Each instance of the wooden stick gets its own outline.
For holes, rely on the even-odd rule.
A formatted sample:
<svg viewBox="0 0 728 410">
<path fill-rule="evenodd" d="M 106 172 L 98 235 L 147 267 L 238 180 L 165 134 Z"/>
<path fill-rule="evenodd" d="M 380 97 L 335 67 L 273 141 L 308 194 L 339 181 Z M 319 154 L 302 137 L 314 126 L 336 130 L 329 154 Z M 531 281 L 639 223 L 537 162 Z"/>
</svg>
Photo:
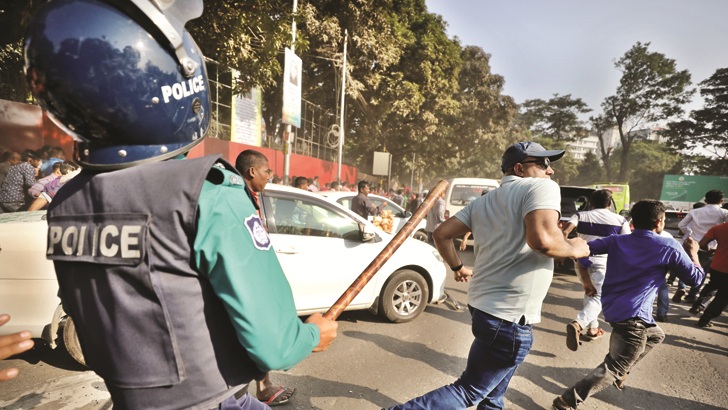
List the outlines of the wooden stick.
<svg viewBox="0 0 728 410">
<path fill-rule="evenodd" d="M 345 309 L 367 284 L 383 265 L 411 234 L 419 223 L 426 215 L 437 200 L 447 188 L 449 184 L 446 180 L 441 180 L 430 192 L 425 200 L 417 209 L 404 226 L 375 258 L 324 315 L 325 319 L 336 320 Z"/>
</svg>

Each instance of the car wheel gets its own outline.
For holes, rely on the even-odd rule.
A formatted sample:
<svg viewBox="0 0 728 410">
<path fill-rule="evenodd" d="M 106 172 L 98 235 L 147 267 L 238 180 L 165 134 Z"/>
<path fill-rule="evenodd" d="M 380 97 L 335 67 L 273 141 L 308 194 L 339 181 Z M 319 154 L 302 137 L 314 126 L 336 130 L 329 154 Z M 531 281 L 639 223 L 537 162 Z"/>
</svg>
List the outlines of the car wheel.
<svg viewBox="0 0 728 410">
<path fill-rule="evenodd" d="M 428 240 L 426 232 L 420 230 L 420 231 L 415 232 L 412 237 L 417 240 L 425 242 L 429 241 Z"/>
<path fill-rule="evenodd" d="M 62 331 L 63 335 L 64 346 L 69 354 L 74 360 L 83 365 L 86 366 L 85 358 L 81 349 L 78 337 L 75 329 L 75 325 L 71 317 L 67 316 L 64 322 Z"/>
<path fill-rule="evenodd" d="M 429 290 L 426 280 L 418 273 L 411 270 L 401 270 L 394 273 L 389 279 L 383 288 L 380 300 L 382 315 L 391 322 L 398 323 L 408 322 L 414 319 L 422 313 L 429 299 Z"/>
</svg>

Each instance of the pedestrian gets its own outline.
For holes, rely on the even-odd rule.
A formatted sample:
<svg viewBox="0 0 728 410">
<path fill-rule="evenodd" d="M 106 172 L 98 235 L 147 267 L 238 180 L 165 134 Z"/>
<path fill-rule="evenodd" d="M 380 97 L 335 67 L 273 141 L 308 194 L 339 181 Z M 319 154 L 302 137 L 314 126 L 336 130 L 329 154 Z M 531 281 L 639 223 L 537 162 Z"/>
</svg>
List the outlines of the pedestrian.
<svg viewBox="0 0 728 410">
<path fill-rule="evenodd" d="M 305 177 L 301 176 L 294 178 L 294 182 L 293 186 L 300 189 L 304 190 L 308 190 L 308 179 Z"/>
<path fill-rule="evenodd" d="M 374 206 L 368 196 L 370 192 L 370 184 L 366 181 L 363 180 L 358 182 L 358 194 L 352 199 L 351 206 L 351 210 L 365 219 L 368 219 L 369 215 L 378 215 L 383 208 L 387 206 L 387 202 L 383 201 L 378 207 Z"/>
<path fill-rule="evenodd" d="M 26 150 L 21 155 L 21 160 L 18 164 L 11 166 L 0 188 L 0 213 L 9 212 L 16 212 L 24 209 L 25 205 L 30 199 L 26 191 L 35 184 L 40 162 L 39 158 L 31 150 Z"/>
<path fill-rule="evenodd" d="M 272 175 L 273 171 L 269 166 L 269 161 L 265 155 L 255 150 L 249 149 L 241 152 L 236 158 L 235 167 L 242 177 L 245 183 L 245 191 L 262 221 L 262 215 L 260 209 L 260 202 L 262 193 L 268 182 L 268 178 Z M 256 398 L 260 401 L 271 406 L 284 404 L 289 402 L 296 389 L 287 388 L 281 385 L 275 385 L 270 378 L 270 372 L 266 372 L 264 377 L 256 380 Z"/>
<path fill-rule="evenodd" d="M 710 190 L 705 195 L 705 206 L 697 209 L 693 209 L 679 222 L 678 227 L 686 237 L 690 237 L 696 241 L 700 241 L 710 228 L 724 222 L 728 221 L 728 210 L 722 209 L 720 204 L 723 204 L 724 194 L 721 190 Z M 710 266 L 711 260 L 711 251 L 715 248 L 715 244 L 710 244 L 706 250 L 700 250 L 699 253 L 701 265 L 706 267 Z M 702 282 L 691 288 L 684 300 L 690 303 L 695 302 L 703 284 Z M 682 298 L 685 294 L 686 285 L 682 282 L 678 282 L 678 289 L 674 295 L 672 301 L 676 303 L 681 302 Z"/>
<path fill-rule="evenodd" d="M 567 336 L 566 343 L 568 348 L 575 352 L 578 348 L 581 331 L 586 329 L 585 336 L 592 339 L 604 336 L 604 330 L 599 327 L 598 317 L 601 311 L 601 289 L 605 276 L 607 255 L 593 255 L 577 263 L 577 272 L 585 291 L 583 302 L 583 308 L 576 316 L 575 320 L 567 325 Z M 592 192 L 588 201 L 591 210 L 574 213 L 562 230 L 566 238 L 575 228 L 578 236 L 588 242 L 589 241 L 616 234 L 630 234 L 629 224 L 625 218 L 611 211 L 608 207 L 613 203 L 611 190 L 602 189 Z"/>
<path fill-rule="evenodd" d="M 710 267 L 710 280 L 689 312 L 695 314 L 699 314 L 703 306 L 707 301 L 706 295 L 715 291 L 715 298 L 707 305 L 698 322 L 698 327 L 712 327 L 711 320 L 719 316 L 728 305 L 728 222 L 713 227 L 709 229 L 705 236 L 700 240 L 699 244 L 701 248 L 706 249 L 711 241 L 717 241 L 717 246 Z"/>
<path fill-rule="evenodd" d="M 211 108 L 204 57 L 183 24 L 203 8 L 200 0 L 168 4 L 162 11 L 151 1 L 131 14 L 101 0 L 79 0 L 71 2 L 54 1 L 43 4 L 29 24 L 25 41 L 25 68 L 33 95 L 43 108 L 75 135 L 75 157 L 84 170 L 59 191 L 49 207 L 47 257 L 54 262 L 62 305 L 74 322 L 87 365 L 104 380 L 115 407 L 126 409 L 172 408 L 268 409 L 247 393 L 236 400 L 235 393 L 270 370 L 290 368 L 314 351 L 325 350 L 336 335 L 336 323 L 314 314 L 304 323 L 298 318 L 290 288 L 256 210 L 245 194 L 243 179 L 232 166 L 215 155 L 185 161 L 183 155 L 202 141 L 211 126 Z M 79 47 L 49 48 L 48 44 L 75 44 Z M 89 15 L 99 24 L 87 25 Z M 129 57 L 120 65 L 119 56 Z"/>
<path fill-rule="evenodd" d="M 405 197 L 403 194 L 403 190 L 399 189 L 395 191 L 392 189 L 390 190 L 391 196 L 391 200 L 396 204 L 402 207 L 406 206 L 405 205 Z"/>
<path fill-rule="evenodd" d="M 558 226 L 560 210 L 560 188 L 550 177 L 554 172 L 549 164 L 565 155 L 563 150 L 545 150 L 541 145 L 531 142 L 520 142 L 509 147 L 503 155 L 501 168 L 504 174 L 500 187 L 472 201 L 463 209 L 440 225 L 433 234 L 438 251 L 450 266 L 456 281 L 468 281 L 472 277 L 468 292 L 474 339 L 463 374 L 453 383 L 430 392 L 391 409 L 463 409 L 477 405 L 479 409 L 503 409 L 504 396 L 512 376 L 531 348 L 533 340 L 532 325 L 541 320 L 541 306 L 553 277 L 553 257 L 576 258 L 587 256 L 590 251 L 582 238 L 565 239 Z M 472 231 L 475 243 L 475 263 L 472 271 L 464 266 L 460 260 L 452 239 L 463 236 L 468 231 Z"/>
<path fill-rule="evenodd" d="M 434 246 L 435 244 L 433 240 L 433 233 L 437 227 L 439 227 L 445 220 L 445 203 L 444 198 L 445 194 L 444 190 L 437 199 L 426 215 L 426 224 L 425 231 L 427 235 L 428 239 L 428 243 Z"/>
<path fill-rule="evenodd" d="M 644 200 L 636 203 L 631 209 L 632 222 L 635 229 L 630 235 L 614 235 L 588 242 L 591 255 L 607 254 L 607 271 L 602 289 L 602 303 L 605 320 L 610 323 L 612 330 L 608 352 L 603 362 L 588 375 L 553 400 L 553 407 L 558 410 L 575 409 L 589 397 L 612 385 L 622 390 L 630 370 L 656 346 L 662 342 L 665 336 L 664 332 L 655 322 L 652 316 L 652 307 L 657 290 L 664 281 L 668 269 L 689 284 L 699 284 L 705 275 L 699 264 L 697 242 L 688 237 L 682 247 L 673 239 L 660 236 L 665 224 L 665 205 L 655 200 Z"/>
</svg>

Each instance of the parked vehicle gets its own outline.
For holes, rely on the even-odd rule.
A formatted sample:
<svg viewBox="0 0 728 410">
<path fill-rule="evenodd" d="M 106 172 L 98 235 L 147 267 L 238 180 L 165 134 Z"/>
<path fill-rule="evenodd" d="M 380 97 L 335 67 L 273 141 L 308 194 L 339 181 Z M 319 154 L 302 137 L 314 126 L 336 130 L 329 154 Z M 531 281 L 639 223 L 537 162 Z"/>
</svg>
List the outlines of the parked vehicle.
<svg viewBox="0 0 728 410">
<path fill-rule="evenodd" d="M 446 210 L 445 213 L 446 218 L 453 216 L 470 202 L 480 196 L 485 192 L 495 189 L 500 185 L 499 181 L 493 179 L 479 178 L 455 178 L 448 181 L 449 185 L 445 195 Z"/>
<path fill-rule="evenodd" d="M 600 183 L 594 184 L 594 188 L 599 189 L 609 189 L 612 193 L 612 198 L 614 203 L 615 211 L 623 215 L 629 210 L 630 204 L 630 188 L 628 184 Z"/>
<path fill-rule="evenodd" d="M 298 314 L 303 315 L 326 311 L 391 240 L 393 236 L 375 228 L 373 224 L 340 205 L 319 195 L 293 188 L 270 184 L 264 192 L 261 209 L 272 243 L 292 290 Z M 36 338 L 43 338 L 54 349 L 62 339 L 72 357 L 83 364 L 83 357 L 71 319 L 64 313 L 57 295 L 58 286 L 53 265 L 45 256 L 47 223 L 45 211 L 0 214 L 0 312 L 11 314 L 12 321 L 0 328 L 0 335 L 28 329 Z M 353 301 L 346 310 L 367 309 L 393 322 L 408 322 L 418 317 L 429 303 L 443 301 L 446 267 L 436 249 L 426 243 L 410 239 L 403 243 Z"/>
<path fill-rule="evenodd" d="M 412 212 L 406 210 L 402 207 L 398 205 L 388 198 L 373 194 L 369 194 L 368 197 L 374 206 L 380 206 L 384 201 L 388 205 L 383 209 L 392 211 L 394 218 L 394 228 L 393 233 L 399 232 L 412 215 Z M 351 201 L 358 194 L 355 192 L 319 191 L 319 194 L 337 202 L 347 209 L 351 209 Z M 425 230 L 426 222 L 423 218 L 412 233 L 410 237 L 427 243 L 427 235 Z M 367 218 L 372 222 L 373 216 Z"/>
</svg>

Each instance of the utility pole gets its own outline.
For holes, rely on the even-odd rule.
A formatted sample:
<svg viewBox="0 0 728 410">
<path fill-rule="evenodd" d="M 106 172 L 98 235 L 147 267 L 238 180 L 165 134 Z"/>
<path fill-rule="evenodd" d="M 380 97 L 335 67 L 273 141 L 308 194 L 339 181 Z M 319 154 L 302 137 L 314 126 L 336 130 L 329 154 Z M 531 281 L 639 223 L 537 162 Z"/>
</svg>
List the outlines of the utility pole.
<svg viewBox="0 0 728 410">
<path fill-rule="evenodd" d="M 283 182 L 285 186 L 290 184 L 289 178 L 290 170 L 290 160 L 291 144 L 292 126 L 289 124 L 287 124 L 286 129 L 286 138 L 284 138 L 284 155 Z M 295 14 L 297 11 L 297 6 L 298 0 L 293 0 L 293 11 L 294 17 L 292 23 L 292 36 L 291 51 L 295 52 L 296 30 Z"/>
<path fill-rule="evenodd" d="M 344 135 L 344 117 L 345 109 L 344 111 L 345 97 L 346 76 L 347 64 L 347 52 L 348 30 L 345 30 L 344 46 L 343 51 L 342 83 L 341 88 L 341 103 L 340 114 L 339 135 L 338 158 L 337 179 L 340 187 L 341 181 L 341 174 L 343 151 Z"/>
</svg>

